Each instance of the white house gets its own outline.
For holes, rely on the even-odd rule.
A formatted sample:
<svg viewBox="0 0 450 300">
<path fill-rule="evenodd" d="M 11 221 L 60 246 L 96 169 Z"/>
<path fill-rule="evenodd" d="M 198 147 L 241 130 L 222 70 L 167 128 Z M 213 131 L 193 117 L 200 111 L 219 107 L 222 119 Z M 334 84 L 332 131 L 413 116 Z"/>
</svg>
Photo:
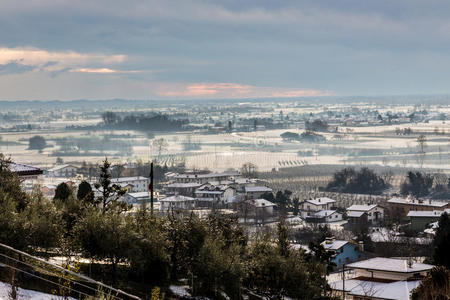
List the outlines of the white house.
<svg viewBox="0 0 450 300">
<path fill-rule="evenodd" d="M 312 199 L 304 201 L 301 205 L 301 218 L 305 218 L 314 214 L 317 212 L 324 210 L 330 210 L 336 201 L 327 197 L 322 197 L 320 198 Z"/>
<path fill-rule="evenodd" d="M 380 299 L 409 300 L 413 289 L 420 285 L 422 280 L 434 266 L 427 264 L 413 262 L 413 260 L 375 257 L 371 259 L 361 261 L 345 265 L 345 270 L 350 270 L 351 278 L 345 279 L 345 283 L 341 280 L 330 282 L 330 285 L 335 294 L 342 297 L 342 292 L 345 291 L 345 299 Z"/>
<path fill-rule="evenodd" d="M 342 221 L 342 214 L 338 212 L 335 210 L 320 210 L 322 211 L 315 212 L 308 216 L 306 216 L 306 220 L 307 222 L 320 223 L 329 223 L 333 222 Z"/>
<path fill-rule="evenodd" d="M 224 205 L 231 201 L 233 196 L 235 195 L 235 189 L 226 185 L 219 185 L 205 184 L 195 190 L 195 198 L 197 198 L 198 202 L 209 207 L 215 205 L 215 204 Z"/>
<path fill-rule="evenodd" d="M 71 177 L 75 177 L 77 174 L 78 168 L 75 166 L 69 164 L 66 164 L 62 165 L 56 166 L 48 170 L 47 171 L 48 176 L 53 177 L 64 177 L 68 178 Z"/>
<path fill-rule="evenodd" d="M 211 181 L 218 181 L 220 184 L 224 181 L 234 180 L 236 178 L 240 178 L 241 174 L 236 171 L 227 171 L 229 172 L 217 173 L 195 174 L 171 174 L 167 177 L 177 183 L 193 183 L 191 182 L 197 183 L 204 184 Z"/>
<path fill-rule="evenodd" d="M 363 212 L 367 214 L 367 221 L 371 224 L 376 224 L 383 220 L 384 218 L 384 208 L 376 204 L 371 204 L 369 205 L 353 205 L 347 208 L 347 213 Z"/>
<path fill-rule="evenodd" d="M 179 211 L 195 209 L 196 207 L 197 201 L 195 198 L 179 195 L 175 195 L 173 196 L 167 197 L 159 200 L 160 204 L 160 208 L 162 212 L 169 212 L 173 210 L 175 211 Z"/>
<path fill-rule="evenodd" d="M 146 177 L 141 176 L 137 176 L 135 177 L 128 177 L 112 178 L 111 180 L 111 184 L 116 184 L 122 187 L 122 188 L 126 188 L 129 192 L 144 192 L 148 191 L 148 187 L 150 182 L 150 179 Z"/>
<path fill-rule="evenodd" d="M 144 202 L 142 201 L 149 202 L 150 200 L 150 196 L 148 192 L 137 192 L 135 193 L 127 193 L 122 197 L 123 201 L 127 202 L 129 204 L 141 204 Z"/>
</svg>

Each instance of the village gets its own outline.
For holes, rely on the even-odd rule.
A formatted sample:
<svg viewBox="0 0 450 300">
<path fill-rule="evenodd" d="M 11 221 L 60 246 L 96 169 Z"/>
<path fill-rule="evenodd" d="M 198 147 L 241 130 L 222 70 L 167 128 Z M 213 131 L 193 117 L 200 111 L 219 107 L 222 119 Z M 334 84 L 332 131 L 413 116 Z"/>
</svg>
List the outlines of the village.
<svg viewBox="0 0 450 300">
<path fill-rule="evenodd" d="M 211 214 L 218 214 L 234 218 L 252 234 L 276 228 L 279 222 L 287 223 L 290 233 L 291 248 L 302 248 L 309 252 L 308 240 L 301 237 L 305 232 L 314 233 L 326 230 L 327 234 L 321 244 L 329 254 L 333 269 L 327 278 L 334 295 L 348 299 L 409 299 L 411 293 L 429 273 L 434 266 L 424 262 L 435 234 L 441 214 L 450 214 L 450 201 L 397 196 L 385 197 L 383 201 L 376 197 L 363 204 L 354 204 L 343 208 L 337 200 L 319 194 L 308 199 L 296 199 L 292 207 L 291 191 L 276 191 L 266 185 L 265 180 L 244 176 L 240 170 L 231 170 L 224 172 L 216 172 L 196 170 L 182 172 L 165 172 L 156 189 L 152 187 L 153 176 L 111 177 L 111 184 L 118 186 L 126 192 L 119 200 L 133 207 L 128 213 L 134 214 L 143 208 L 160 216 L 184 218 L 194 214 L 200 218 L 204 218 Z M 49 199 L 53 199 L 59 187 L 66 185 L 76 191 L 84 177 L 74 165 L 58 165 L 45 171 L 28 165 L 14 164 L 10 168 L 22 179 L 22 185 L 31 191 L 33 185 L 40 182 L 40 191 Z M 96 194 L 101 195 L 101 190 L 92 189 Z M 94 181 L 89 183 L 94 187 Z"/>
</svg>

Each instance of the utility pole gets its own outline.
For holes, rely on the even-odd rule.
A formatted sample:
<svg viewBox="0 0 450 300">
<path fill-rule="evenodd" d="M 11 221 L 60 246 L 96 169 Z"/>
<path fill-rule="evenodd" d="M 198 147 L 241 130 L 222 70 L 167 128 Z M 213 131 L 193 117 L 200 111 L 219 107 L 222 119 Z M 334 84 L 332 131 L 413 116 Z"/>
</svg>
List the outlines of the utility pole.
<svg viewBox="0 0 450 300">
<path fill-rule="evenodd" d="M 343 280 L 343 286 L 342 290 L 343 296 L 343 300 L 345 300 L 345 264 L 343 264 L 342 272 Z"/>
<path fill-rule="evenodd" d="M 150 173 L 149 177 L 150 177 L 149 191 L 150 195 L 151 209 L 151 216 L 153 217 L 154 206 L 153 191 L 154 187 L 154 183 L 153 176 L 154 178 L 153 166 L 153 162 L 151 162 L 150 167 Z"/>
</svg>

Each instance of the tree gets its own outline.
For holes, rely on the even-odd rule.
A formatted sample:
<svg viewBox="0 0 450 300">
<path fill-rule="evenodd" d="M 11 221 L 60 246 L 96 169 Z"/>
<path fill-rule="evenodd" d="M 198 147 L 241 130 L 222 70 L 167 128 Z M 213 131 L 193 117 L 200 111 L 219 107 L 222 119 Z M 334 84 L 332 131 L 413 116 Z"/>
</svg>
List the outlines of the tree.
<svg viewBox="0 0 450 300">
<path fill-rule="evenodd" d="M 450 291 L 450 271 L 443 267 L 434 267 L 420 285 L 412 291 L 411 298 L 413 300 L 429 299 L 444 300 L 449 299 Z"/>
<path fill-rule="evenodd" d="M 83 181 L 79 184 L 77 194 L 77 199 L 86 203 L 90 203 L 93 204 L 94 200 L 94 194 L 91 186 L 87 181 Z"/>
<path fill-rule="evenodd" d="M 436 265 L 443 266 L 450 270 L 450 258 L 448 254 L 450 247 L 450 219 L 448 213 L 443 213 L 440 218 L 438 224 L 438 228 L 435 237 L 433 241 L 433 260 Z"/>
<path fill-rule="evenodd" d="M 158 138 L 160 139 L 155 139 L 152 144 L 153 147 L 157 149 L 158 153 L 158 160 L 160 160 L 162 152 L 166 150 L 168 146 L 168 145 L 167 141 L 163 138 Z"/>
<path fill-rule="evenodd" d="M 102 212 L 104 213 L 112 207 L 114 208 L 119 207 L 124 210 L 128 209 L 127 208 L 127 204 L 124 202 L 118 203 L 118 199 L 123 196 L 126 192 L 126 190 L 122 189 L 119 185 L 115 184 L 111 184 L 111 177 L 110 168 L 111 164 L 106 157 L 102 164 L 100 167 L 100 175 L 99 182 L 95 183 L 95 188 L 102 194 L 96 200 L 96 204 L 101 204 Z"/>
<path fill-rule="evenodd" d="M 83 253 L 89 257 L 102 260 L 106 259 L 110 261 L 112 268 L 113 281 L 116 282 L 117 276 L 117 267 L 119 263 L 124 261 L 129 257 L 131 252 L 137 243 L 133 228 L 133 221 L 131 216 L 127 216 L 114 212 L 105 214 L 97 210 L 91 210 L 85 217 L 78 221 L 74 229 L 76 241 Z"/>
<path fill-rule="evenodd" d="M 55 191 L 54 200 L 67 201 L 68 199 L 72 194 L 72 189 L 64 182 L 62 182 L 56 187 Z"/>
<path fill-rule="evenodd" d="M 413 172 L 409 171 L 407 175 L 405 181 L 401 185 L 400 189 L 400 193 L 405 196 L 410 194 L 416 197 L 422 197 L 428 195 L 433 185 L 434 179 L 431 174 L 427 174 L 420 172 Z"/>
<path fill-rule="evenodd" d="M 374 171 L 364 167 L 357 171 L 353 168 L 345 168 L 341 171 L 337 172 L 333 175 L 333 179 L 329 182 L 325 190 L 335 192 L 366 194 L 372 195 L 375 194 L 381 194 L 388 186 L 382 176 L 377 175 Z"/>
<path fill-rule="evenodd" d="M 45 148 L 46 146 L 46 141 L 44 137 L 37 135 L 30 138 L 29 139 L 29 145 L 28 149 L 33 150 L 41 150 Z"/>
<path fill-rule="evenodd" d="M 297 216 L 299 212 L 300 202 L 298 197 L 295 197 L 292 202 L 293 202 L 293 213 L 296 217 Z"/>
<path fill-rule="evenodd" d="M 248 163 L 244 163 L 241 168 L 241 174 L 245 177 L 257 177 L 258 169 L 256 165 L 250 162 L 246 162 Z"/>
<path fill-rule="evenodd" d="M 425 135 L 422 134 L 420 135 L 419 136 L 416 141 L 417 141 L 420 151 L 420 153 L 425 153 L 425 151 L 427 139 Z"/>
</svg>

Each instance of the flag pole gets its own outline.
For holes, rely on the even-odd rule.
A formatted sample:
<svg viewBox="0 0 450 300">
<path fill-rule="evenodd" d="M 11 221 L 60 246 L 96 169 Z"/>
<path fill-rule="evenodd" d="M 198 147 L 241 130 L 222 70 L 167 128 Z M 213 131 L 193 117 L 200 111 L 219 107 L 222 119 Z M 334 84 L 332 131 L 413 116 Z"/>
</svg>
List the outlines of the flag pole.
<svg viewBox="0 0 450 300">
<path fill-rule="evenodd" d="M 150 193 L 151 211 L 151 216 L 153 217 L 154 206 L 153 191 L 153 179 L 154 175 L 153 170 L 153 162 L 151 162 L 150 171 Z"/>
</svg>

